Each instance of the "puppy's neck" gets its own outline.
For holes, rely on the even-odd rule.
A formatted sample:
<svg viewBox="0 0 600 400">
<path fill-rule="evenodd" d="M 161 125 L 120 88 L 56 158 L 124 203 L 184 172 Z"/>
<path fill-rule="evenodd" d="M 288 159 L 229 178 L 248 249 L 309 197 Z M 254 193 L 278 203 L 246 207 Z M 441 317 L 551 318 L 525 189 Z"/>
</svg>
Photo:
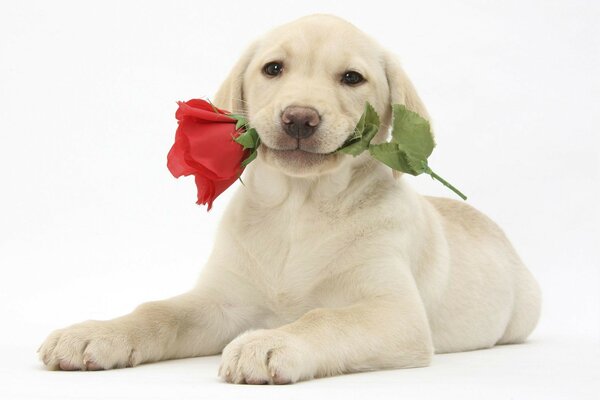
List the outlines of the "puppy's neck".
<svg viewBox="0 0 600 400">
<path fill-rule="evenodd" d="M 243 179 L 249 196 L 265 207 L 274 207 L 286 202 L 287 204 L 300 206 L 308 202 L 333 201 L 345 192 L 354 182 L 357 171 L 364 163 L 351 162 L 345 163 L 335 170 L 326 174 L 304 177 L 289 176 L 259 160 L 257 160 L 249 166 Z"/>
</svg>

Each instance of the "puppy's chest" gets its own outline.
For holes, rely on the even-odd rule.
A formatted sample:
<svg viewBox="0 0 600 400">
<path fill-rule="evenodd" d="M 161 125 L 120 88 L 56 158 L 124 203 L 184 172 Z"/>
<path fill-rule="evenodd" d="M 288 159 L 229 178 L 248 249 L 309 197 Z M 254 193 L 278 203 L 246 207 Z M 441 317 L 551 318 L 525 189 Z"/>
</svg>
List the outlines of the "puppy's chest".
<svg viewBox="0 0 600 400">
<path fill-rule="evenodd" d="M 263 298 L 264 303 L 275 312 L 290 313 L 302 313 L 314 307 L 323 306 L 329 296 L 336 295 L 331 293 L 325 295 L 321 289 L 322 283 L 336 273 L 335 261 L 344 245 L 343 235 L 334 220 L 311 209 L 305 209 L 293 213 L 281 211 L 269 213 L 262 218 L 260 224 L 256 224 L 242 233 L 242 240 L 252 262 L 248 266 L 247 274 L 249 280 Z"/>
</svg>

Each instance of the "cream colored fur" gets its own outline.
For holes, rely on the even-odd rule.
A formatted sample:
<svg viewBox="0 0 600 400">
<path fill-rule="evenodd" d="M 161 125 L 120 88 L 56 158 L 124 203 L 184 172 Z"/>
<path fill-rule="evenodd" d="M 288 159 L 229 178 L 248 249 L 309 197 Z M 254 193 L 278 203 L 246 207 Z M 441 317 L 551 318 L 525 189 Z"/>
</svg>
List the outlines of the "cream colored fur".
<svg viewBox="0 0 600 400">
<path fill-rule="evenodd" d="M 384 165 L 371 161 L 367 155 L 355 158 L 329 154 L 348 138 L 368 99 L 386 122 L 377 140 L 386 137 L 392 103 L 401 103 L 427 118 L 427 112 L 408 79 L 394 58 L 353 26 L 335 17 L 318 15 L 301 19 L 276 29 L 254 43 L 240 59 L 214 100 L 220 107 L 247 114 L 264 141 L 257 160 L 245 171 L 244 182 L 224 215 L 212 253 L 194 290 L 172 299 L 143 304 L 130 314 L 110 321 L 87 321 L 52 333 L 40 348 L 40 357 L 49 368 L 94 370 L 130 366 L 161 360 L 223 353 L 219 374 L 225 381 L 239 383 L 285 383 L 355 371 L 427 366 L 433 354 L 487 348 L 498 344 L 523 342 L 536 325 L 540 310 L 540 289 L 500 229 L 492 221 L 462 201 L 424 197 L 411 190 L 402 179 L 396 179 Z M 316 134 L 300 144 L 307 151 L 286 151 L 291 141 L 281 130 L 279 115 L 289 105 L 309 106 L 317 109 L 323 118 Z M 363 74 L 368 82 L 354 88 L 342 85 L 339 77 L 350 68 Z M 264 63 L 276 60 L 284 63 L 283 75 L 270 79 L 261 73 Z"/>
</svg>

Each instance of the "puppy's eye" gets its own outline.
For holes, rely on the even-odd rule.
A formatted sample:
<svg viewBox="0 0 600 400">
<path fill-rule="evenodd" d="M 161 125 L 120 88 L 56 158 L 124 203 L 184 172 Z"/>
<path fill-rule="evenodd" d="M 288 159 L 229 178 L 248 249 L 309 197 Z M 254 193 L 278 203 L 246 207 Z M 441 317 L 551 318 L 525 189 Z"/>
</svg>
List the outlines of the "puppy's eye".
<svg viewBox="0 0 600 400">
<path fill-rule="evenodd" d="M 281 74 L 283 70 L 283 64 L 280 62 L 270 62 L 266 64 L 265 64 L 263 68 L 263 73 L 269 77 L 273 77 L 277 76 Z"/>
<path fill-rule="evenodd" d="M 342 76 L 342 83 L 347 85 L 354 86 L 355 86 L 365 81 L 364 77 L 359 73 L 355 71 L 346 71 Z"/>
</svg>

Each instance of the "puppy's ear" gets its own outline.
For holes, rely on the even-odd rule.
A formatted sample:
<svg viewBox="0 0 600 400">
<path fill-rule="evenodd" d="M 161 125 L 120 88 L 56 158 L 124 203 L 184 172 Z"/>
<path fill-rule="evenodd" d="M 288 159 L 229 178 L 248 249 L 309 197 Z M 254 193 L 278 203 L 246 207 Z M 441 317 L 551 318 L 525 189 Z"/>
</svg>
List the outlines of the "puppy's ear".
<svg viewBox="0 0 600 400">
<path fill-rule="evenodd" d="M 399 62 L 396 57 L 387 52 L 384 58 L 386 75 L 390 93 L 390 105 L 397 104 L 403 104 L 410 110 L 417 113 L 422 117 L 430 121 L 430 117 L 422 101 L 418 95 L 412 83 L 404 71 L 401 67 Z M 392 170 L 393 177 L 397 179 L 403 174 L 395 170 Z"/>
<path fill-rule="evenodd" d="M 413 85 L 400 65 L 397 59 L 392 54 L 387 53 L 384 58 L 386 75 L 390 92 L 390 104 L 403 104 L 410 110 L 417 113 L 425 119 L 430 120 L 429 115 L 422 101 L 418 95 Z"/>
<path fill-rule="evenodd" d="M 245 111 L 243 87 L 243 76 L 256 50 L 257 45 L 253 42 L 244 52 L 241 58 L 236 63 L 225 80 L 220 87 L 212 101 L 217 107 L 236 113 L 244 113 Z"/>
</svg>

